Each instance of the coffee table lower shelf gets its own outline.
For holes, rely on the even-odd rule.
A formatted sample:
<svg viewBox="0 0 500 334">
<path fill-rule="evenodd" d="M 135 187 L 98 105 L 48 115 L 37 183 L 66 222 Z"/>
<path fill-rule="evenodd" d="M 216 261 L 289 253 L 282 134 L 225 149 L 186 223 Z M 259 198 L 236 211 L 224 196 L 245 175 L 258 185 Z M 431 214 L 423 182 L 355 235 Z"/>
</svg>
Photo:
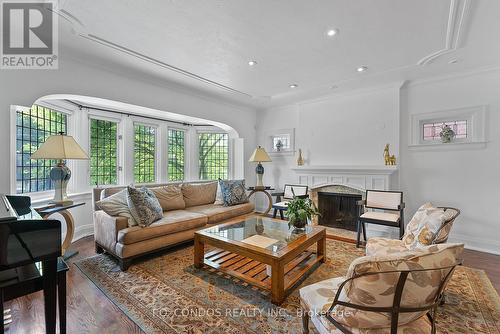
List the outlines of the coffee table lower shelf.
<svg viewBox="0 0 500 334">
<path fill-rule="evenodd" d="M 266 269 L 266 264 L 253 260 L 247 257 L 219 249 L 214 249 L 206 253 L 204 257 L 204 264 L 217 270 L 237 278 L 265 290 L 272 291 L 272 281 Z M 302 253 L 284 266 L 284 289 L 286 293 L 302 278 L 317 264 L 323 260 L 323 255 L 318 256 L 315 252 L 307 250 Z M 272 265 L 267 265 L 270 272 Z"/>
</svg>

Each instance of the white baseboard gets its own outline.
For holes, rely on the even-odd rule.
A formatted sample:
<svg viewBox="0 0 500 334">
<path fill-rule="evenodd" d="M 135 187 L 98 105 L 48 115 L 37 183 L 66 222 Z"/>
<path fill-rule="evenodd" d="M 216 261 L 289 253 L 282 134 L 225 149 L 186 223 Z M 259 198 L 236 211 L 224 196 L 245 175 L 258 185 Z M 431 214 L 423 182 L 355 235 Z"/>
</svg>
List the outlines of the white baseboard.
<svg viewBox="0 0 500 334">
<path fill-rule="evenodd" d="M 464 243 L 466 249 L 484 252 L 493 254 L 500 255 L 500 240 L 486 239 L 467 236 L 453 233 L 448 242 Z"/>
<path fill-rule="evenodd" d="M 94 225 L 92 224 L 88 224 L 80 226 L 79 226 L 75 228 L 75 231 L 74 236 L 72 242 L 74 242 L 84 237 L 95 234 L 94 233 Z"/>
</svg>

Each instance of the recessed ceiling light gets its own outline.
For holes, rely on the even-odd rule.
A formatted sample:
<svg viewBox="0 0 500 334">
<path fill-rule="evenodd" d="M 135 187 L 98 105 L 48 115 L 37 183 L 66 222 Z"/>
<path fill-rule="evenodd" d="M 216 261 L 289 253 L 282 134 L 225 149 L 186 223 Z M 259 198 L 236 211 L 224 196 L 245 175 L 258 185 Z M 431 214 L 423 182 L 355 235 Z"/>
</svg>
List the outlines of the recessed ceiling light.
<svg viewBox="0 0 500 334">
<path fill-rule="evenodd" d="M 248 65 L 251 66 L 257 65 L 257 61 L 253 60 L 252 60 L 248 62 Z"/>
<path fill-rule="evenodd" d="M 291 84 L 289 87 L 293 89 L 298 87 L 298 84 Z"/>
<path fill-rule="evenodd" d="M 330 85 L 330 89 L 336 89 L 339 87 L 336 85 L 332 85 L 331 87 Z"/>
<path fill-rule="evenodd" d="M 326 34 L 328 35 L 326 36 L 332 37 L 338 34 L 339 32 L 339 30 L 337 29 L 329 29 Z"/>
<path fill-rule="evenodd" d="M 361 66 L 356 69 L 358 72 L 365 72 L 368 68 L 365 66 Z"/>
</svg>

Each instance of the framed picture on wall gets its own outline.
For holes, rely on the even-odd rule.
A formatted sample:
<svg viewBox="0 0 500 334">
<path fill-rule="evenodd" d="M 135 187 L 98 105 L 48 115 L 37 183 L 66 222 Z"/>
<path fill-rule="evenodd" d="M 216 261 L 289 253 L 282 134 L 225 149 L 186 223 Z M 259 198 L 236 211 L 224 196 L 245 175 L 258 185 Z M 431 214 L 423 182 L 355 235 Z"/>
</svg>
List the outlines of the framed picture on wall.
<svg viewBox="0 0 500 334">
<path fill-rule="evenodd" d="M 269 154 L 279 155 L 280 154 L 293 154 L 295 151 L 295 129 L 292 128 L 288 129 L 271 130 L 267 137 L 266 149 Z"/>
</svg>

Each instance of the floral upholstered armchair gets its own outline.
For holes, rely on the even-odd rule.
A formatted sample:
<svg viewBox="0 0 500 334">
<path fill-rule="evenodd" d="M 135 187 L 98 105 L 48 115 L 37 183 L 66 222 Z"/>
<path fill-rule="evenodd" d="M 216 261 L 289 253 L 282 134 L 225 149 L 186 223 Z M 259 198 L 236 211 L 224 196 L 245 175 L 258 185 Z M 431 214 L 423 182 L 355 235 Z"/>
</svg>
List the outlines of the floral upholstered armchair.
<svg viewBox="0 0 500 334">
<path fill-rule="evenodd" d="M 435 321 L 436 311 L 440 303 L 442 294 L 457 264 L 461 263 L 461 255 L 463 251 L 463 244 L 438 244 L 424 247 L 394 255 L 382 256 L 364 256 L 353 261 L 345 277 L 332 278 L 300 289 L 300 297 L 304 333 L 309 333 L 309 322 L 321 333 L 386 334 L 408 333 L 417 334 L 435 333 Z"/>
<path fill-rule="evenodd" d="M 386 255 L 393 254 L 434 244 L 446 243 L 455 219 L 459 216 L 460 210 L 448 207 L 435 207 L 430 203 L 426 203 L 419 208 L 407 226 L 406 231 L 401 239 L 376 238 L 369 238 L 366 247 L 366 255 Z"/>
</svg>

